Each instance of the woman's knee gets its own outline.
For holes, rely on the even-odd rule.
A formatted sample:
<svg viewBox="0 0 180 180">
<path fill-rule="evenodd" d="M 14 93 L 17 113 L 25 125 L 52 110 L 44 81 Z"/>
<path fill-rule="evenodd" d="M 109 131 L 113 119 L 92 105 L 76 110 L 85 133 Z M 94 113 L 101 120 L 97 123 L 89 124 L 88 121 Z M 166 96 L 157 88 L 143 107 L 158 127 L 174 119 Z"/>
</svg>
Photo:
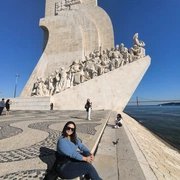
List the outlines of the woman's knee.
<svg viewBox="0 0 180 180">
<path fill-rule="evenodd" d="M 90 172 L 95 170 L 95 169 L 93 165 L 89 163 L 87 163 L 87 170 Z"/>
</svg>

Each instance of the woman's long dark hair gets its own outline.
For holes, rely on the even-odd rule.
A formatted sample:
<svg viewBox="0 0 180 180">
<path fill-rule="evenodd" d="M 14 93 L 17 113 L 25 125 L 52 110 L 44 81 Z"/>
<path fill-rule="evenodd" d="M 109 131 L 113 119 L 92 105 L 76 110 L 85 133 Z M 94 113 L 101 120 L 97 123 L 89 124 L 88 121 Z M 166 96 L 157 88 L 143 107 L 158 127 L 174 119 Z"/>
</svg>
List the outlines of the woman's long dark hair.
<svg viewBox="0 0 180 180">
<path fill-rule="evenodd" d="M 118 119 L 119 118 L 122 118 L 121 114 L 117 114 Z"/>
<path fill-rule="evenodd" d="M 74 130 L 72 134 L 71 135 L 71 142 L 74 142 L 72 143 L 77 144 L 76 139 L 77 135 L 76 134 L 76 124 L 72 121 L 68 121 L 65 125 L 63 129 L 62 134 L 63 137 L 67 137 L 67 135 L 66 130 L 69 124 L 73 124 L 74 126 Z"/>
<path fill-rule="evenodd" d="M 9 103 L 10 99 L 9 99 L 5 102 L 8 103 Z"/>
</svg>

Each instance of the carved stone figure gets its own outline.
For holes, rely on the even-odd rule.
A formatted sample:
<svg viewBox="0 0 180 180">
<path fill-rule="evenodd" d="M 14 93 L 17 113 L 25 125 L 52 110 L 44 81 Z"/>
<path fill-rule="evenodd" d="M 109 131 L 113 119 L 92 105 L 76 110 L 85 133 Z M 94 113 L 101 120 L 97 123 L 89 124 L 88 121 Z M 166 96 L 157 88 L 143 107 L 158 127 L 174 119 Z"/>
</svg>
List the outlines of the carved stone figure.
<svg viewBox="0 0 180 180">
<path fill-rule="evenodd" d="M 109 52 L 108 51 L 108 56 L 110 60 L 112 59 L 112 55 L 114 52 L 114 48 L 113 46 Z"/>
<path fill-rule="evenodd" d="M 120 46 L 120 53 L 123 54 L 125 49 L 125 47 L 123 43 L 121 43 Z"/>
<path fill-rule="evenodd" d="M 101 57 L 101 65 L 103 66 L 104 72 L 105 73 L 107 73 L 109 70 L 109 65 L 110 61 L 107 54 L 106 50 L 103 50 L 103 53 Z"/>
<path fill-rule="evenodd" d="M 43 87 L 42 82 L 42 78 L 40 78 L 38 84 L 39 84 L 37 90 L 37 96 L 44 96 L 43 89 L 42 85 Z"/>
<path fill-rule="evenodd" d="M 99 68 L 96 66 L 96 62 L 95 55 L 93 52 L 91 55 L 91 60 L 90 58 L 91 64 L 89 64 L 89 72 L 91 79 L 95 77 L 96 75 L 97 77 L 97 70 L 95 70 Z"/>
<path fill-rule="evenodd" d="M 55 90 L 54 85 L 54 73 L 52 73 L 49 77 L 49 95 L 53 95 L 54 93 L 54 88 Z"/>
<path fill-rule="evenodd" d="M 106 50 L 103 50 L 103 52 L 101 58 L 102 63 L 103 63 L 107 64 L 105 63 L 110 61 L 109 60 Z"/>
<path fill-rule="evenodd" d="M 139 55 L 140 53 L 139 58 L 141 58 L 145 56 L 145 49 L 143 48 L 145 45 L 145 43 L 143 41 L 139 40 L 138 39 L 138 33 L 137 33 L 133 36 L 134 44 L 135 46 L 136 44 L 139 50 Z"/>
<path fill-rule="evenodd" d="M 71 72 L 77 73 L 75 72 L 80 72 L 80 65 L 76 59 L 75 62 L 74 60 L 71 66 L 70 65 Z"/>
<path fill-rule="evenodd" d="M 68 71 L 67 74 L 66 86 L 65 89 L 70 88 L 74 85 L 73 84 L 71 78 L 72 78 L 71 71 Z"/>
<path fill-rule="evenodd" d="M 100 55 L 99 51 L 96 51 L 93 59 L 95 68 L 96 71 L 98 76 L 103 74 L 103 67 L 101 66 L 101 62 Z"/>
<path fill-rule="evenodd" d="M 38 80 L 34 83 L 32 91 L 31 96 L 37 96 L 38 94 L 38 90 L 39 82 L 39 78 L 36 79 Z"/>
<path fill-rule="evenodd" d="M 129 53 L 127 48 L 125 46 L 124 48 L 123 55 L 123 59 L 124 61 L 122 65 L 127 64 L 130 62 L 129 59 Z"/>
<path fill-rule="evenodd" d="M 45 96 L 50 95 L 50 96 L 56 93 L 58 93 L 66 89 L 84 82 L 85 81 L 92 79 L 96 76 L 99 76 L 103 74 L 118 68 L 126 64 L 127 64 L 144 57 L 145 55 L 145 49 L 142 47 L 146 45 L 143 41 L 139 41 L 138 38 L 138 33 L 136 33 L 133 37 L 134 41 L 134 45 L 129 50 L 125 47 L 123 43 L 120 44 L 120 49 L 118 44 L 110 50 L 106 49 L 107 50 L 102 50 L 102 55 L 101 52 L 101 46 L 100 48 L 100 52 L 99 50 L 95 50 L 90 53 L 89 56 L 85 56 L 85 60 L 83 61 L 74 60 L 72 63 L 69 67 L 69 69 L 66 73 L 66 71 L 63 67 L 56 71 L 46 78 L 45 82 L 43 78 L 38 78 L 36 82 L 34 83 L 32 91 L 31 96 Z"/>
<path fill-rule="evenodd" d="M 49 95 L 47 87 L 45 83 L 45 81 L 43 77 L 41 80 L 42 85 L 41 83 L 42 87 L 42 96 L 48 96 Z"/>
<path fill-rule="evenodd" d="M 142 48 L 137 46 L 138 45 L 134 45 L 134 46 L 130 48 L 130 53 L 132 57 L 133 61 L 134 61 L 143 57 L 144 57 L 144 54 Z"/>
<path fill-rule="evenodd" d="M 83 67 L 84 73 L 84 77 L 85 79 L 83 80 L 87 81 L 89 78 L 90 80 L 90 78 L 88 70 L 88 65 L 90 61 L 89 62 L 89 57 L 87 56 L 85 56 L 84 65 L 84 69 Z"/>
<path fill-rule="evenodd" d="M 113 58 L 114 54 L 113 52 L 112 55 L 109 65 L 109 70 L 111 71 L 115 69 L 115 58 Z"/>
<path fill-rule="evenodd" d="M 134 45 L 136 45 L 140 47 L 144 47 L 145 45 L 146 44 L 142 41 L 138 40 L 138 33 L 135 33 L 133 37 L 134 43 Z"/>
<path fill-rule="evenodd" d="M 77 61 L 73 61 L 72 65 L 70 67 L 70 72 L 72 73 L 73 79 L 73 85 L 76 85 L 80 83 L 84 82 L 84 75 L 83 68 L 84 66 L 82 62 L 77 63 L 79 62 L 76 60 Z"/>
<path fill-rule="evenodd" d="M 66 86 L 67 76 L 67 74 L 64 68 L 62 66 L 60 73 L 61 79 L 60 83 L 61 89 L 61 91 L 65 90 Z"/>
<path fill-rule="evenodd" d="M 86 80 L 91 79 L 94 77 L 97 72 L 96 72 L 94 64 L 94 54 L 92 53 L 90 53 L 89 57 L 90 58 L 86 57 L 85 65 L 84 69 L 85 73 L 84 73 Z"/>
<path fill-rule="evenodd" d="M 61 77 L 60 79 L 60 74 L 59 70 L 56 70 L 55 73 L 55 93 L 59 93 L 61 89 L 60 83 Z"/>
<path fill-rule="evenodd" d="M 125 65 L 128 60 L 128 56 L 129 52 L 128 54 L 128 49 L 125 47 L 123 43 L 121 43 L 120 46 L 120 51 L 121 57 L 120 55 L 121 59 L 120 66 L 121 66 Z"/>
<path fill-rule="evenodd" d="M 112 61 L 114 61 L 114 65 L 115 69 L 119 67 L 121 62 L 120 58 L 120 54 L 119 47 L 117 44 L 112 55 Z"/>
</svg>

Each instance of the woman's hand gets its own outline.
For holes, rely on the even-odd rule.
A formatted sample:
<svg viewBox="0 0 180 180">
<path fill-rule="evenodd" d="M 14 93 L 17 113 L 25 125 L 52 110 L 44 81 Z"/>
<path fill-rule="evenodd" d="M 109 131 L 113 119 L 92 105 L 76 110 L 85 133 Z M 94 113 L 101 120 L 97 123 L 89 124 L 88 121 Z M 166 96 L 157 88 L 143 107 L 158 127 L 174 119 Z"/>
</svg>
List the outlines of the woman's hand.
<svg viewBox="0 0 180 180">
<path fill-rule="evenodd" d="M 95 159 L 94 155 L 95 154 L 91 154 L 92 159 L 94 162 L 94 157 Z"/>
<path fill-rule="evenodd" d="M 84 156 L 82 160 L 88 162 L 88 163 L 92 163 L 94 159 L 94 155 L 89 155 L 91 156 L 85 157 Z"/>
</svg>

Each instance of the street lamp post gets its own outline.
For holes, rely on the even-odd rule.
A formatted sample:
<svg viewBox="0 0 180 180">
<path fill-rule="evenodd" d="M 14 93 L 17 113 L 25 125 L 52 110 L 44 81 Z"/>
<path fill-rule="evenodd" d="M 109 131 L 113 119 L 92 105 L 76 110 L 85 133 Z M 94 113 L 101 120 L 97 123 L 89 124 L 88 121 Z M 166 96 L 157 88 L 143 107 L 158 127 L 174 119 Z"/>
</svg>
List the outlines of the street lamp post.
<svg viewBox="0 0 180 180">
<path fill-rule="evenodd" d="M 19 74 L 15 74 L 16 78 L 15 86 L 14 95 L 14 99 L 16 96 L 16 92 L 18 80 L 18 78 L 20 75 Z"/>
</svg>

